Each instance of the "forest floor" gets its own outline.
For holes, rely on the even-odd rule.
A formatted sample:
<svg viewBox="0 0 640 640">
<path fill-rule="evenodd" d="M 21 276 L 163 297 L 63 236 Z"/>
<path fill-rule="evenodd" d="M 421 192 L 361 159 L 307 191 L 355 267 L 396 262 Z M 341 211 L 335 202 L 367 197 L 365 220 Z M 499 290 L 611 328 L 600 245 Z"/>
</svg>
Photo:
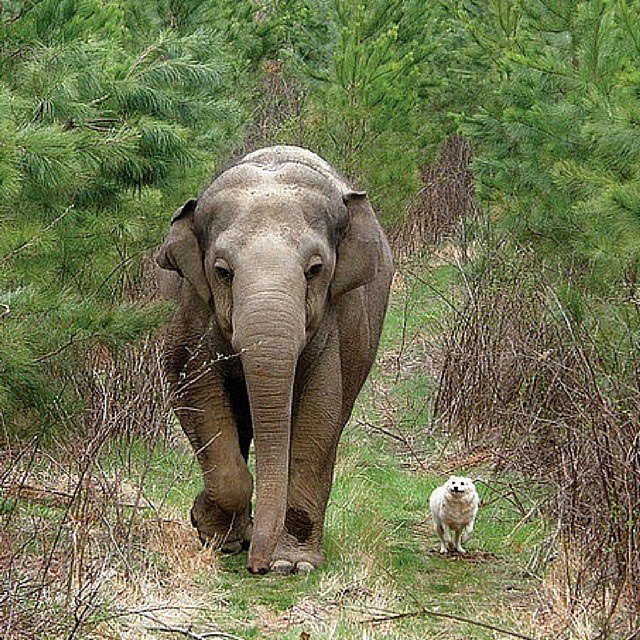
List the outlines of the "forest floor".
<svg viewBox="0 0 640 640">
<path fill-rule="evenodd" d="M 544 523 L 539 515 L 540 491 L 516 476 L 496 472 L 495 452 L 461 445 L 436 432 L 429 414 L 443 310 L 451 303 L 449 266 L 427 273 L 408 275 L 396 284 L 377 366 L 342 440 L 326 522 L 325 564 L 310 576 L 252 576 L 245 570 L 246 554 L 226 558 L 201 547 L 189 522 L 189 507 L 201 481 L 190 450 L 180 433 L 153 444 L 141 439 L 103 445 L 99 463 L 89 472 L 71 477 L 61 462 L 39 452 L 4 461 L 0 561 L 5 580 L 0 595 L 0 617 L 6 640 L 31 637 L 152 639 L 177 637 L 304 640 L 337 639 L 469 639 L 554 637 L 541 630 L 551 627 L 555 613 L 540 592 L 540 560 L 550 548 Z M 429 492 L 453 473 L 473 476 L 482 500 L 474 535 L 467 544 L 467 555 L 442 556 L 428 514 Z"/>
</svg>

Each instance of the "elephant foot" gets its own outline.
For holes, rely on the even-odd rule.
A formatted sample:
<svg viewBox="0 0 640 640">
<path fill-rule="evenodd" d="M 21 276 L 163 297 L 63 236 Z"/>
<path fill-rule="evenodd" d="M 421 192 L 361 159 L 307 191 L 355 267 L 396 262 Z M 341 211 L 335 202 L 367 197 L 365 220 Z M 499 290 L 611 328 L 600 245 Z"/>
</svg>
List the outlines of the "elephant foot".
<svg viewBox="0 0 640 640">
<path fill-rule="evenodd" d="M 270 565 L 270 570 L 279 574 L 292 574 L 305 575 L 310 573 L 320 566 L 323 560 L 323 555 L 319 545 L 302 545 L 293 540 L 293 538 L 285 532 L 281 537 L 280 541 L 275 550 Z"/>
<path fill-rule="evenodd" d="M 243 514 L 228 513 L 221 508 L 202 491 L 195 499 L 191 512 L 191 525 L 197 529 L 199 538 L 203 545 L 210 546 L 228 554 L 236 554 L 249 548 L 253 525 L 251 520 L 249 507 Z"/>
</svg>

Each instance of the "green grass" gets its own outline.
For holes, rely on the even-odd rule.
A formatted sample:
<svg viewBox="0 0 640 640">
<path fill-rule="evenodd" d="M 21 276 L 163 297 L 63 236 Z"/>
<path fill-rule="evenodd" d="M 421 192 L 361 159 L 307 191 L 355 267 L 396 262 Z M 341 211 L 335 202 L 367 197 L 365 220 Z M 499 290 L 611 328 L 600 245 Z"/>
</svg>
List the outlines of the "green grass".
<svg viewBox="0 0 640 640">
<path fill-rule="evenodd" d="M 219 630 L 243 639 L 388 639 L 419 640 L 434 638 L 487 640 L 498 636 L 491 630 L 441 616 L 451 614 L 526 633 L 529 623 L 511 613 L 527 606 L 533 579 L 525 579 L 527 560 L 544 535 L 541 521 L 523 516 L 533 509 L 537 495 L 513 486 L 518 478 L 495 477 L 434 432 L 430 417 L 430 399 L 434 386 L 428 359 L 445 312 L 452 271 L 443 267 L 405 281 L 403 288 L 393 295 L 377 366 L 340 444 L 335 480 L 328 509 L 324 544 L 325 564 L 310 576 L 251 576 L 246 570 L 246 554 L 226 558 L 201 549 L 188 521 L 191 503 L 201 486 L 200 473 L 185 439 L 153 443 L 141 438 L 105 446 L 91 476 L 101 486 L 116 487 L 96 517 L 83 523 L 87 545 L 78 548 L 73 518 L 61 527 L 60 561 L 72 554 L 75 565 L 83 561 L 91 571 L 77 583 L 68 581 L 71 592 L 88 593 L 97 584 L 88 617 L 74 637 L 144 638 L 170 637 L 168 631 L 154 631 L 149 628 L 190 629 L 195 633 Z M 447 478 L 448 450 L 456 454 L 460 465 L 455 472 L 483 478 L 477 485 L 483 501 L 467 557 L 441 557 L 428 513 L 429 492 Z M 51 531 L 33 539 L 34 558 L 58 533 L 63 506 L 6 498 L 1 514 L 13 529 L 17 546 L 29 523 L 50 524 Z M 66 614 L 73 626 L 75 600 L 67 604 L 56 602 L 62 620 Z M 97 578 L 88 574 L 101 565 Z M 29 556 L 30 546 L 20 552 Z"/>
<path fill-rule="evenodd" d="M 489 479 L 478 487 L 481 494 L 489 504 L 479 512 L 476 533 L 467 545 L 469 558 L 443 557 L 437 552 L 438 542 L 427 515 L 430 491 L 447 478 L 442 474 L 427 472 L 414 462 L 401 441 L 409 434 L 427 463 L 441 455 L 441 444 L 430 430 L 429 401 L 435 383 L 423 365 L 424 351 L 434 342 L 449 303 L 452 269 L 446 266 L 408 279 L 392 300 L 381 345 L 379 361 L 353 420 L 345 431 L 340 447 L 333 491 L 328 508 L 324 546 L 326 563 L 310 577 L 250 576 L 245 569 L 246 555 L 221 559 L 218 571 L 206 572 L 198 578 L 201 590 L 223 596 L 228 606 L 216 614 L 216 621 L 224 630 L 243 638 L 278 638 L 299 640 L 307 632 L 313 638 L 375 639 L 386 638 L 422 639 L 432 637 L 494 639 L 493 631 L 424 614 L 375 624 L 371 621 L 396 613 L 417 612 L 425 609 L 465 616 L 513 629 L 519 624 L 511 618 L 509 603 L 528 588 L 522 578 L 528 553 L 544 536 L 541 522 L 522 519 L 522 505 L 496 498 Z M 465 468 L 458 471 L 477 476 L 483 469 Z M 372 423 L 374 429 L 367 429 L 361 422 Z M 388 432 L 401 436 L 400 440 L 389 437 Z"/>
<path fill-rule="evenodd" d="M 512 629 L 518 623 L 511 619 L 507 605 L 517 592 L 522 594 L 526 550 L 540 540 L 542 531 L 539 521 L 527 521 L 519 527 L 517 535 L 511 535 L 521 516 L 516 506 L 506 501 L 495 502 L 480 512 L 476 534 L 468 544 L 468 557 L 442 557 L 437 551 L 437 539 L 428 521 L 428 499 L 430 492 L 443 478 L 406 470 L 383 448 L 362 447 L 357 431 L 352 430 L 342 444 L 334 488 L 328 511 L 325 543 L 326 563 L 310 577 L 250 576 L 245 569 L 246 555 L 221 559 L 218 570 L 200 575 L 199 588 L 223 596 L 228 606 L 216 615 L 216 622 L 228 632 L 243 638 L 264 638 L 271 637 L 299 639 L 304 631 L 314 638 L 393 638 L 422 639 L 446 630 L 451 638 L 493 638 L 492 632 L 478 627 L 422 615 L 377 625 L 371 621 L 395 613 L 429 610 L 460 615 Z"/>
<path fill-rule="evenodd" d="M 102 455 L 101 467 L 109 477 L 121 479 L 126 482 L 130 492 L 134 494 L 142 487 L 141 496 L 160 508 L 166 506 L 182 509 L 201 488 L 200 473 L 194 455 L 185 438 L 179 438 L 177 442 L 171 443 L 159 442 L 152 445 L 145 439 L 137 438 L 127 443 L 110 442 Z"/>
</svg>

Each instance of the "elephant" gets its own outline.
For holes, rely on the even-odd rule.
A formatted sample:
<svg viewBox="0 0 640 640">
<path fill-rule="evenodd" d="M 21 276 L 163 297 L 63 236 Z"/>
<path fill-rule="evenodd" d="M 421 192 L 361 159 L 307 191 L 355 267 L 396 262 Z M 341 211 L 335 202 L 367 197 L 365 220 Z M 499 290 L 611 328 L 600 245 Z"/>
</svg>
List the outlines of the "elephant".
<svg viewBox="0 0 640 640">
<path fill-rule="evenodd" d="M 155 259 L 171 282 L 177 304 L 166 333 L 163 366 L 171 389 L 172 407 L 197 457 L 205 487 L 194 500 L 190 518 L 202 542 L 232 554 L 248 548 L 248 568 L 251 573 L 309 573 L 323 562 L 322 542 L 326 508 L 333 480 L 338 441 L 375 358 L 387 305 L 393 270 L 390 247 L 365 192 L 355 190 L 331 165 L 309 150 L 291 146 L 274 146 L 251 152 L 218 173 L 197 198 L 189 200 L 174 214 L 167 236 Z M 252 514 L 253 478 L 247 464 L 251 442 L 255 450 L 255 510 Z"/>
</svg>

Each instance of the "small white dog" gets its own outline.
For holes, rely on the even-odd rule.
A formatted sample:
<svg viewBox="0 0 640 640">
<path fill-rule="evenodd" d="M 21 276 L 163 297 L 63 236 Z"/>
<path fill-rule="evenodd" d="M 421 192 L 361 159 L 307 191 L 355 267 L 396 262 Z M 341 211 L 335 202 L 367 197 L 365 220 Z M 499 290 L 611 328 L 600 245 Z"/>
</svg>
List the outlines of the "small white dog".
<svg viewBox="0 0 640 640">
<path fill-rule="evenodd" d="M 472 479 L 464 477 L 451 476 L 443 486 L 437 487 L 430 495 L 430 508 L 436 529 L 441 542 L 440 552 L 455 551 L 459 553 L 466 553 L 460 543 L 467 541 L 470 537 L 474 527 L 475 518 L 478 510 L 480 500 Z"/>
</svg>

